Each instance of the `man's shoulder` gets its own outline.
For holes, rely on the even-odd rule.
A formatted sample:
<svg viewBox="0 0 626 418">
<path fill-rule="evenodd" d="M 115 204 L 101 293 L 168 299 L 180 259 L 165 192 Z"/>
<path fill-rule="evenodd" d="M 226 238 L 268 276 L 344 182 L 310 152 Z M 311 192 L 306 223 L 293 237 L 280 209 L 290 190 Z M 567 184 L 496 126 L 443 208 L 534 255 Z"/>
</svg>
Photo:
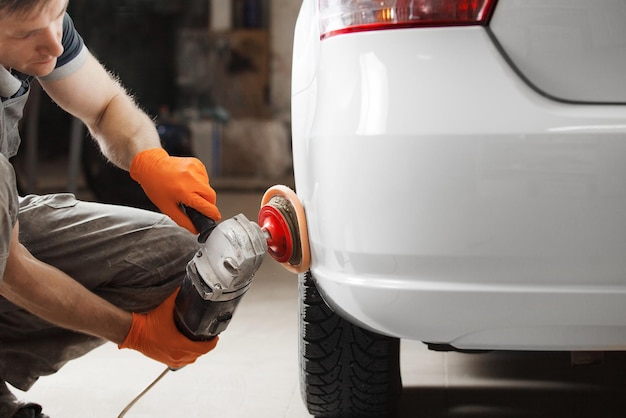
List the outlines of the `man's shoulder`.
<svg viewBox="0 0 626 418">
<path fill-rule="evenodd" d="M 82 38 L 76 29 L 70 16 L 66 12 L 63 22 L 63 28 L 62 43 L 64 50 L 61 56 L 57 60 L 56 68 L 49 74 L 40 78 L 43 80 L 56 80 L 67 77 L 80 68 L 85 61 L 88 53 Z"/>
<path fill-rule="evenodd" d="M 58 68 L 63 66 L 80 55 L 81 50 L 84 48 L 84 41 L 76 29 L 69 14 L 66 13 L 63 22 L 63 30 L 62 43 L 64 50 L 63 54 L 58 58 L 56 67 Z"/>
</svg>

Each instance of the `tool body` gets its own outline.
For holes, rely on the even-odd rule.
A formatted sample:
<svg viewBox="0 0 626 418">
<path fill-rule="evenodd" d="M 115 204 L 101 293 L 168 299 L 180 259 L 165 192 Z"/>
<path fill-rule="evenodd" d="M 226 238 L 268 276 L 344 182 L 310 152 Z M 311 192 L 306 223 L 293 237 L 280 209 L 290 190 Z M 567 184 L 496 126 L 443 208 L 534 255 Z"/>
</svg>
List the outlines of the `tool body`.
<svg viewBox="0 0 626 418">
<path fill-rule="evenodd" d="M 200 230 L 200 240 L 205 240 L 202 246 L 187 265 L 185 278 L 175 302 L 174 319 L 179 330 L 190 339 L 197 341 L 208 341 L 226 329 L 242 297 L 249 288 L 255 273 L 260 266 L 267 249 L 265 234 L 257 224 L 248 220 L 242 213 L 217 225 L 209 222 L 210 231 Z"/>
<path fill-rule="evenodd" d="M 191 208 L 182 207 L 199 231 L 198 239 L 203 245 L 186 267 L 186 275 L 175 303 L 174 320 L 180 331 L 191 340 L 204 341 L 211 339 L 226 329 L 241 299 L 249 288 L 255 273 L 261 265 L 264 255 L 268 253 L 288 270 L 298 273 L 308 270 L 310 258 L 304 211 L 294 192 L 285 186 L 273 186 L 264 195 L 257 223 L 250 221 L 241 213 L 218 224 Z"/>
</svg>

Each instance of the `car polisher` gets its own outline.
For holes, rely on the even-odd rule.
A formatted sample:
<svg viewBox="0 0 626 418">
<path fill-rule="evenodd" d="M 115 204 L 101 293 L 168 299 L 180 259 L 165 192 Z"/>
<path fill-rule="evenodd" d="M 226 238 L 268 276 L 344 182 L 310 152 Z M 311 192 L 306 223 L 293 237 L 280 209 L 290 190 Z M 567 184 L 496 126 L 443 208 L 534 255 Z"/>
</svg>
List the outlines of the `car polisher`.
<svg viewBox="0 0 626 418">
<path fill-rule="evenodd" d="M 242 213 L 218 224 L 191 208 L 186 208 L 186 212 L 200 233 L 198 239 L 202 246 L 187 265 L 185 278 L 175 301 L 174 320 L 180 332 L 190 339 L 197 341 L 208 341 L 226 329 L 241 299 L 250 286 L 255 273 L 260 266 L 267 249 L 265 234 L 256 223 L 249 221 Z"/>
<path fill-rule="evenodd" d="M 242 213 L 218 224 L 191 208 L 182 207 L 199 231 L 198 241 L 204 244 L 188 264 L 186 275 L 176 300 L 174 313 L 176 325 L 182 333 L 192 340 L 205 341 L 214 337 L 226 329 L 242 297 L 249 288 L 255 273 L 260 266 L 266 252 L 291 272 L 300 273 L 309 269 L 310 255 L 304 210 L 295 193 L 286 186 L 272 186 L 263 196 L 257 224 L 248 220 Z"/>
<path fill-rule="evenodd" d="M 190 339 L 196 341 L 208 341 L 226 329 L 241 299 L 249 288 L 255 273 L 260 266 L 266 252 L 292 273 L 301 273 L 307 270 L 310 264 L 310 254 L 304 209 L 295 193 L 287 186 L 277 185 L 267 190 L 263 197 L 257 223 L 250 221 L 242 214 L 218 223 L 193 209 L 182 205 L 181 208 L 192 221 L 199 233 L 198 240 L 202 245 L 187 265 L 185 277 L 175 301 L 174 321 L 180 332 Z M 122 418 L 150 389 L 172 369 L 168 367 L 145 389 L 130 402 L 117 417 Z"/>
</svg>

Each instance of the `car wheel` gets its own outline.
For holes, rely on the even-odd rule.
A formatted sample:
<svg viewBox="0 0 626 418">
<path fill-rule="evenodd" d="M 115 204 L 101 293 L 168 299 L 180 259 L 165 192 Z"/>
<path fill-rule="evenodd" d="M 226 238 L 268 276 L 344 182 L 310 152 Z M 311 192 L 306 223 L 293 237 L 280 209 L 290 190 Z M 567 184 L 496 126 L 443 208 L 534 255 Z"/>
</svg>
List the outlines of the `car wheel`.
<svg viewBox="0 0 626 418">
<path fill-rule="evenodd" d="M 392 417 L 402 389 L 399 360 L 400 339 L 380 335 L 352 324 L 334 313 L 323 300 L 316 287 L 314 279 L 310 271 L 300 275 L 299 282 L 300 326 L 300 362 L 302 395 L 309 412 L 316 417 Z"/>
</svg>

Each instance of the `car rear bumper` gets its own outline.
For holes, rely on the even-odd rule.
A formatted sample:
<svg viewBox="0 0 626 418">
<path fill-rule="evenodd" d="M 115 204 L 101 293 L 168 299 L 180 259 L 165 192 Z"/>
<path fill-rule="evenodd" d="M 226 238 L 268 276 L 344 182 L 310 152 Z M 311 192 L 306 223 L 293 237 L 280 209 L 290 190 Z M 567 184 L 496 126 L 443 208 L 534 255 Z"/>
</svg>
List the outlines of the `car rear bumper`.
<svg viewBox="0 0 626 418">
<path fill-rule="evenodd" d="M 360 325 L 385 334 L 466 348 L 557 349 L 623 349 L 626 345 L 626 133 L 626 107 L 563 104 L 546 99 L 524 84 L 507 65 L 483 27 L 436 29 L 411 29 L 344 35 L 323 41 L 305 52 L 299 65 L 314 67 L 309 84 L 297 86 L 292 99 L 294 165 L 297 191 L 306 209 L 312 256 L 312 271 L 328 305 Z"/>
</svg>

